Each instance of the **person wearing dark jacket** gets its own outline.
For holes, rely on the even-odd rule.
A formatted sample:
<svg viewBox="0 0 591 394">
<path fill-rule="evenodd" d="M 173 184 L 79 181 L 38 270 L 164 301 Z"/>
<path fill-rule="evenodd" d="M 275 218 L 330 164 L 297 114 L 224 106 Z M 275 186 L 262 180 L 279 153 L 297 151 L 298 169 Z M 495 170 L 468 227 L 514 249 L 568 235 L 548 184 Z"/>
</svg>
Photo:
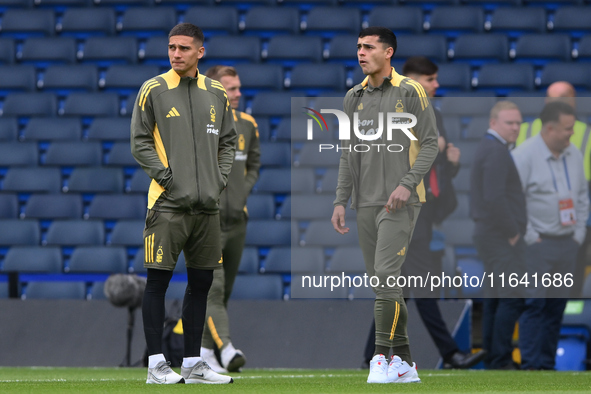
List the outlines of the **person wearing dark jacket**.
<svg viewBox="0 0 591 394">
<path fill-rule="evenodd" d="M 169 34 L 168 53 L 172 70 L 144 82 L 134 104 L 131 122 L 131 149 L 133 155 L 142 168 L 152 179 L 148 194 L 148 209 L 143 236 L 147 281 L 142 308 L 143 322 L 148 351 L 148 377 L 146 383 L 159 384 L 190 383 L 233 383 L 232 378 L 215 373 L 200 356 L 200 350 L 208 295 L 215 269 L 221 269 L 222 258 L 219 207 L 220 194 L 226 186 L 234 158 L 236 142 L 236 129 L 228 98 L 223 86 L 199 73 L 197 65 L 204 52 L 202 30 L 193 24 L 183 23 L 174 27 Z M 183 303 L 182 315 L 184 339 L 184 355 L 180 375 L 171 369 L 162 352 L 162 339 L 165 311 L 164 298 L 181 250 L 185 254 L 188 282 Z"/>
<path fill-rule="evenodd" d="M 208 297 L 206 323 L 203 336 L 201 355 L 215 372 L 237 372 L 247 362 L 243 352 L 235 348 L 231 342 L 227 306 L 239 267 L 245 241 L 248 214 L 246 208 L 246 200 L 258 177 L 260 165 L 260 147 L 257 123 L 252 116 L 237 110 L 241 96 L 239 76 L 234 68 L 220 65 L 212 67 L 205 72 L 206 76 L 222 83 L 226 91 L 232 109 L 238 135 L 235 157 L 226 188 L 221 195 L 220 212 L 223 264 L 223 269 L 214 271 L 214 279 Z M 216 358 L 214 349 L 218 353 L 220 361 Z"/>
<path fill-rule="evenodd" d="M 520 279 L 525 272 L 525 243 L 523 238 L 525 234 L 527 222 L 525 198 L 519 175 L 509 149 L 517 138 L 522 119 L 519 109 L 513 102 L 501 101 L 493 106 L 490 113 L 490 127 L 477 148 L 470 179 L 470 215 L 475 223 L 473 239 L 478 253 L 484 264 L 484 272 L 496 275 L 504 273 L 506 278 L 515 273 Z M 524 310 L 525 304 L 520 289 L 496 284 L 485 289 L 483 320 L 483 346 L 487 353 L 484 366 L 489 369 L 517 369 L 512 360 L 512 338 L 516 322 Z"/>
</svg>

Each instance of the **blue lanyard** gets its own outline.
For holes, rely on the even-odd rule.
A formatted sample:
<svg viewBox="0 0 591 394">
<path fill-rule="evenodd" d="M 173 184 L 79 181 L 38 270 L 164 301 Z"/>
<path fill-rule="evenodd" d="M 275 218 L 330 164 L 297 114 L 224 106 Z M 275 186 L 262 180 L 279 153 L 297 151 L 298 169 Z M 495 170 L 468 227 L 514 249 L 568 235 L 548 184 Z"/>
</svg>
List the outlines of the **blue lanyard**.
<svg viewBox="0 0 591 394">
<path fill-rule="evenodd" d="M 569 175 L 565 156 L 563 156 L 562 161 L 563 161 L 566 178 L 568 189 L 570 191 L 571 191 L 571 187 Z M 556 178 L 554 172 L 550 163 L 548 160 L 548 164 L 552 175 L 553 181 L 554 186 L 557 193 L 558 193 L 557 183 Z"/>
</svg>

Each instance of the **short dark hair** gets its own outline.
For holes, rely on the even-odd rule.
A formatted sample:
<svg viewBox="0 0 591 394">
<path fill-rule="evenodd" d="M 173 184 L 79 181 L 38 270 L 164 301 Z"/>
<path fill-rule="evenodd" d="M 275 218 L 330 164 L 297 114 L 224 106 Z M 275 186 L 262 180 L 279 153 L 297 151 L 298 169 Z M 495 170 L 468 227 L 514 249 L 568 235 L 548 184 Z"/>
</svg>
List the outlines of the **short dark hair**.
<svg viewBox="0 0 591 394">
<path fill-rule="evenodd" d="M 193 39 L 199 41 L 202 45 L 204 42 L 204 34 L 200 28 L 190 23 L 180 23 L 173 27 L 169 33 L 168 37 L 170 40 L 170 37 L 180 35 L 184 36 L 193 37 Z"/>
<path fill-rule="evenodd" d="M 359 34 L 358 38 L 361 38 L 369 36 L 378 36 L 378 42 L 383 43 L 387 45 L 387 47 L 393 47 L 393 56 L 396 52 L 397 48 L 397 39 L 394 33 L 390 29 L 383 27 L 375 26 L 371 26 L 373 27 L 368 27 L 362 30 Z"/>
<path fill-rule="evenodd" d="M 540 117 L 543 125 L 544 125 L 550 122 L 560 122 L 560 114 L 571 115 L 575 116 L 575 111 L 573 107 L 565 102 L 561 101 L 552 101 L 544 106 L 541 112 Z"/>
<path fill-rule="evenodd" d="M 222 77 L 227 76 L 234 77 L 238 75 L 234 67 L 223 65 L 218 65 L 211 67 L 205 72 L 205 76 L 215 80 L 220 81 Z"/>
<path fill-rule="evenodd" d="M 404 64 L 403 67 L 402 73 L 407 76 L 411 74 L 424 75 L 432 75 L 438 72 L 438 66 L 426 57 L 422 56 L 414 56 L 408 58 Z"/>
</svg>

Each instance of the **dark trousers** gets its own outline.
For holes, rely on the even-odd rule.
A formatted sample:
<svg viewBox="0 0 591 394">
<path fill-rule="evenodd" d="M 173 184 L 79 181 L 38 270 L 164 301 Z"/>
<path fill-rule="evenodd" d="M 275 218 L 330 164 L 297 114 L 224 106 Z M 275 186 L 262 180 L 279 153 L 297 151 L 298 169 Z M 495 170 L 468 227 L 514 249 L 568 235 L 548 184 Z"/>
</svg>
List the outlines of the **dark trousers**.
<svg viewBox="0 0 591 394">
<path fill-rule="evenodd" d="M 526 299 L 526 308 L 520 321 L 520 339 L 519 343 L 521 352 L 523 369 L 554 369 L 557 345 L 559 339 L 562 317 L 570 291 L 569 287 L 561 286 L 544 287 L 541 283 L 541 277 L 547 273 L 552 275 L 559 274 L 563 277 L 568 273 L 573 273 L 576 263 L 576 258 L 579 246 L 571 237 L 561 239 L 542 239 L 542 242 L 529 245 L 526 252 L 527 271 L 531 274 L 538 272 L 538 286 L 530 289 L 531 298 Z"/>
<path fill-rule="evenodd" d="M 503 368 L 512 363 L 512 353 L 513 349 L 512 340 L 515 324 L 523 311 L 525 302 L 519 291 L 507 286 L 503 288 L 498 285 L 485 289 L 485 295 L 483 315 L 483 348 L 488 352 L 484 361 L 486 369 L 498 369 Z M 474 236 L 474 243 L 479 255 L 483 262 L 486 273 L 493 273 L 495 277 L 504 272 L 507 277 L 514 272 L 521 277 L 525 270 L 525 243 L 521 238 L 514 247 L 510 245 L 507 238 L 490 236 Z"/>
</svg>

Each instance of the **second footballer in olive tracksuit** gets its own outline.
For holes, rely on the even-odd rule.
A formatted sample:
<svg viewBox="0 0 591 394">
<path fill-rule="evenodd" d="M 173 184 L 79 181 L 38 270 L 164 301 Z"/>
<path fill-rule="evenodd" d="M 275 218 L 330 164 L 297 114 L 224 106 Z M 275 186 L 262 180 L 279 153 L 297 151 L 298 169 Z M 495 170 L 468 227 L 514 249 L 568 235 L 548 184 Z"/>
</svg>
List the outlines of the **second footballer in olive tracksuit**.
<svg viewBox="0 0 591 394">
<path fill-rule="evenodd" d="M 376 325 L 376 338 L 374 356 L 371 361 L 367 383 L 403 383 L 420 381 L 415 365 L 412 361 L 406 327 L 407 311 L 401 287 L 391 280 L 399 277 L 421 205 L 425 200 L 424 176 L 429 171 L 438 152 L 436 121 L 430 102 L 422 86 L 417 82 L 398 74 L 390 65 L 396 49 L 396 36 L 387 28 L 371 27 L 361 31 L 357 44 L 359 64 L 367 78 L 348 92 L 344 100 L 344 111 L 353 122 L 355 112 L 358 116 L 357 129 L 366 137 L 377 134 L 380 112 L 384 122 L 381 138 L 377 140 L 362 140 L 353 136 L 350 141 L 340 141 L 345 146 L 351 147 L 350 151 L 344 148 L 340 161 L 334 212 L 331 220 L 336 231 L 344 235 L 348 230 L 345 226 L 345 206 L 351 197 L 351 208 L 357 210 L 357 223 L 360 246 L 363 254 L 368 276 L 378 278 L 379 284 L 372 284 L 376 297 L 374 307 L 374 317 Z M 416 140 L 412 140 L 399 129 L 392 131 L 391 139 L 387 139 L 387 112 L 409 113 L 415 115 L 418 123 L 410 129 Z M 363 145 L 380 144 L 384 144 L 378 152 L 377 146 L 367 151 Z M 392 361 L 386 360 L 392 348 Z M 393 146 L 391 152 L 385 146 Z"/>
<path fill-rule="evenodd" d="M 246 200 L 258 178 L 260 163 L 260 149 L 258 127 L 254 118 L 246 113 L 236 110 L 241 96 L 240 89 L 240 80 L 235 68 L 226 66 L 214 66 L 206 71 L 207 76 L 222 83 L 227 93 L 233 112 L 237 133 L 236 153 L 232 169 L 229 175 L 226 189 L 221 193 L 220 213 L 223 265 L 223 269 L 214 271 L 214 279 L 208 297 L 206 323 L 203 336 L 201 354 L 215 372 L 236 372 L 246 361 L 244 354 L 231 343 L 227 306 L 238 270 L 245 242 L 248 213 L 246 209 Z M 214 348 L 218 352 L 220 363 L 214 355 Z"/>
<path fill-rule="evenodd" d="M 219 216 L 219 201 L 221 192 L 225 188 L 235 155 L 236 137 L 235 124 L 227 95 L 222 85 L 200 74 L 197 65 L 204 52 L 202 30 L 191 24 L 183 23 L 174 27 L 169 34 L 168 53 L 172 69 L 145 82 L 137 95 L 131 121 L 131 149 L 133 155 L 142 168 L 152 179 L 148 194 L 148 210 L 144 231 L 144 265 L 147 269 L 147 283 L 143 298 L 142 313 L 148 352 L 148 377 L 145 383 L 158 384 L 189 383 L 233 383 L 232 378 L 214 372 L 200 356 L 200 351 L 208 294 L 213 278 L 213 270 L 221 268 L 221 234 Z M 181 250 L 185 254 L 188 282 L 183 302 L 182 315 L 184 338 L 184 355 L 180 375 L 171 369 L 162 351 L 162 339 L 165 311 L 164 298 Z"/>
</svg>

